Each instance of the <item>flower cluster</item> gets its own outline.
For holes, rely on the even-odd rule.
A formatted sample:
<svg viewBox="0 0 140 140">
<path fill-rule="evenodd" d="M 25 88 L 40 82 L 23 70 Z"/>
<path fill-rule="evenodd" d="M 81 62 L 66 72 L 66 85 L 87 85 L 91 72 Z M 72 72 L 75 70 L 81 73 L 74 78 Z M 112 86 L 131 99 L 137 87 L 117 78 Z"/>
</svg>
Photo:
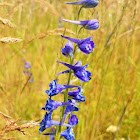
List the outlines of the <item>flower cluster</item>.
<svg viewBox="0 0 140 140">
<path fill-rule="evenodd" d="M 82 66 L 82 64 L 81 60 L 79 61 L 75 64 L 73 64 L 75 59 L 75 52 L 79 49 L 85 54 L 87 55 L 93 52 L 93 51 L 95 47 L 95 43 L 90 40 L 94 38 L 93 37 L 89 37 L 84 39 L 76 39 L 62 35 L 60 36 L 68 40 L 68 41 L 63 49 L 62 47 L 62 54 L 67 57 L 70 58 L 70 63 L 60 62 L 62 61 L 56 61 L 61 64 L 62 64 L 68 68 L 69 69 L 56 74 L 59 75 L 67 73 L 68 75 L 68 80 L 66 85 L 58 84 L 58 78 L 57 80 L 53 80 L 50 84 L 50 89 L 45 91 L 48 95 L 49 96 L 45 106 L 41 109 L 46 111 L 46 113 L 43 119 L 40 124 L 40 130 L 39 128 L 40 133 L 44 132 L 47 128 L 52 128 L 52 133 L 42 133 L 45 135 L 51 135 L 51 140 L 58 140 L 62 137 L 66 139 L 67 140 L 75 140 L 75 135 L 73 131 L 73 127 L 78 124 L 79 121 L 76 114 L 75 116 L 74 113 L 75 111 L 79 111 L 81 109 L 80 108 L 76 106 L 81 102 L 85 102 L 87 97 L 83 96 L 83 87 L 80 85 L 70 85 L 71 77 L 72 74 L 76 77 L 83 82 L 87 82 L 92 79 L 91 78 L 92 74 L 91 72 L 86 70 L 89 65 L 89 64 Z M 80 25 L 82 25 L 82 28 L 90 30 L 95 30 L 99 28 L 99 24 L 98 20 L 95 19 L 82 21 L 76 21 L 64 19 L 61 19 L 64 21 L 75 24 Z M 84 1 L 71 2 L 67 2 L 67 4 L 82 5 L 81 8 L 92 8 L 96 7 L 99 3 L 99 1 L 97 0 L 82 0 Z M 59 108 L 60 106 L 62 109 L 62 113 L 60 121 L 53 120 L 52 117 L 54 111 Z M 59 95 L 60 93 L 64 95 L 64 102 L 57 101 L 53 100 L 53 96 Z M 61 126 L 65 126 L 67 130 L 61 131 Z M 74 89 L 72 88 L 77 88 L 75 89 L 70 91 L 67 89 Z M 59 126 L 57 127 L 52 127 L 54 126 Z"/>
</svg>

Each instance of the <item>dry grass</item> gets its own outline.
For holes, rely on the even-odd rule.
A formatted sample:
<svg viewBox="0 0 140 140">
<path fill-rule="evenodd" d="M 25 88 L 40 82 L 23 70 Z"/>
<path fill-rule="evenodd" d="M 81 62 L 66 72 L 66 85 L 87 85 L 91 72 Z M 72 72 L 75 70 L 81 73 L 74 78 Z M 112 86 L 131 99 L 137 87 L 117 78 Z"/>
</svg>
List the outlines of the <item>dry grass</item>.
<svg viewBox="0 0 140 140">
<path fill-rule="evenodd" d="M 16 130 L 23 134 L 24 135 L 31 135 L 23 130 L 23 129 L 28 128 L 32 128 L 39 125 L 39 122 L 35 121 L 31 121 L 25 124 L 19 125 L 21 126 L 17 125 L 17 123 L 19 120 L 14 121 L 10 118 L 12 117 L 10 117 L 5 114 L 1 112 L 0 111 L 0 115 L 5 119 L 8 124 L 9 125 L 7 125 L 3 128 L 2 129 L 1 131 L 0 129 L 0 138 L 2 139 L 6 139 L 3 137 L 6 137 L 7 133 L 11 132 L 12 131 L 16 131 Z M 8 138 L 8 139 L 12 139 L 11 138 Z M 12 138 L 13 139 L 14 139 L 16 138 Z"/>
</svg>

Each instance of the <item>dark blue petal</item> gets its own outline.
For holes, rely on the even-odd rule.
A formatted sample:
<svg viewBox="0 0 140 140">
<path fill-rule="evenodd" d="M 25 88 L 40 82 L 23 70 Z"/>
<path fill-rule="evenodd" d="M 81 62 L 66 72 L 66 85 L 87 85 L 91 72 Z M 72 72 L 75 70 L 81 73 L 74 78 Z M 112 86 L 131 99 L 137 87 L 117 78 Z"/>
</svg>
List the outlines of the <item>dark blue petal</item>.
<svg viewBox="0 0 140 140">
<path fill-rule="evenodd" d="M 75 43 L 77 43 L 79 48 L 83 53 L 88 54 L 92 53 L 94 48 L 95 48 L 95 45 L 93 41 L 89 41 L 94 37 L 90 37 L 85 39 L 78 39 L 67 37 L 62 35 L 62 37 L 63 37 L 74 42 Z M 86 28 L 85 26 L 84 28 Z"/>
<path fill-rule="evenodd" d="M 47 102 L 44 108 L 41 109 L 43 110 L 52 111 L 57 109 L 58 107 L 68 105 L 74 105 L 72 103 L 68 102 L 61 102 L 53 100 L 50 98 L 48 98 Z"/>
<path fill-rule="evenodd" d="M 75 135 L 73 131 L 73 128 L 69 128 L 65 131 L 63 131 L 61 132 L 61 136 L 62 136 L 67 140 L 76 140 L 74 139 Z"/>
<path fill-rule="evenodd" d="M 71 41 L 68 41 L 65 46 L 65 48 L 62 48 L 62 54 L 68 57 L 69 56 L 73 57 L 73 53 L 74 45 Z"/>
<path fill-rule="evenodd" d="M 63 71 L 57 74 L 57 75 L 66 74 L 64 73 L 69 73 L 71 71 L 69 70 L 65 70 L 67 71 Z"/>
<path fill-rule="evenodd" d="M 77 39 L 69 37 L 62 35 L 61 34 L 62 37 L 67 39 L 75 43 L 80 44 L 91 40 L 93 37 L 91 37 L 84 39 Z"/>
<path fill-rule="evenodd" d="M 91 72 L 87 71 L 77 71 L 75 74 L 75 76 L 79 78 L 80 80 L 84 82 L 88 82 L 91 78 L 90 75 L 91 77 Z M 89 73 L 90 73 L 90 74 L 89 75 Z"/>
<path fill-rule="evenodd" d="M 70 119 L 69 120 L 69 124 L 72 125 L 77 125 L 79 121 L 77 117 L 77 116 L 72 114 Z"/>
<path fill-rule="evenodd" d="M 73 70 L 74 70 L 80 67 L 77 66 L 74 66 L 60 61 L 55 61 L 62 64 Z"/>
<path fill-rule="evenodd" d="M 50 85 L 50 90 L 47 90 L 45 91 L 50 97 L 58 94 L 62 92 L 62 90 L 69 88 L 73 88 L 78 87 L 80 86 L 70 85 L 63 85 L 55 83 L 59 80 L 53 80 L 52 83 L 50 83 L 49 87 Z"/>
<path fill-rule="evenodd" d="M 70 2 L 66 2 L 66 4 L 67 4 L 80 5 L 82 5 L 86 3 L 87 1 L 88 0 L 84 0 L 82 1 Z M 91 1 L 92 0 L 90 0 L 90 1 Z"/>
<path fill-rule="evenodd" d="M 62 64 L 68 67 L 73 70 L 74 73 L 76 77 L 78 77 L 80 80 L 84 82 L 88 82 L 91 78 L 90 75 L 91 77 L 91 72 L 87 71 L 86 72 L 86 68 L 90 65 L 88 64 L 84 66 L 76 66 L 81 64 L 76 63 L 74 66 L 63 62 L 57 61 L 57 62 Z"/>
<path fill-rule="evenodd" d="M 80 86 L 80 88 L 78 88 L 78 90 L 70 91 L 69 90 L 68 95 L 73 97 L 71 98 L 79 102 L 85 102 L 86 98 L 87 97 L 83 96 L 83 90 Z"/>
<path fill-rule="evenodd" d="M 88 41 L 90 42 L 85 42 L 79 45 L 78 46 L 81 51 L 86 54 L 88 54 L 92 53 L 94 48 L 95 48 L 95 45 L 93 41 Z"/>
<path fill-rule="evenodd" d="M 79 111 L 81 109 L 72 105 L 69 105 L 66 107 L 65 114 L 67 114 L 74 111 Z"/>
<path fill-rule="evenodd" d="M 42 121 L 41 120 L 40 126 L 41 126 L 39 130 L 41 134 L 46 128 L 51 127 L 52 124 L 48 122 L 51 122 L 52 118 L 52 115 L 53 111 L 52 111 L 48 113 L 46 111 L 46 113 Z"/>
</svg>

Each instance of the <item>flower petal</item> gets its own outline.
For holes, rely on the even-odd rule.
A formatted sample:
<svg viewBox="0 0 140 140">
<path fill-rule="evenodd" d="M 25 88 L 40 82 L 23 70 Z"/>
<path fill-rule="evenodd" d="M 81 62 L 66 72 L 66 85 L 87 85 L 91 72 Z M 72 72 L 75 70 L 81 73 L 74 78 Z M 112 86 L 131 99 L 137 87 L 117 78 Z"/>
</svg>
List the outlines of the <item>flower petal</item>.
<svg viewBox="0 0 140 140">
<path fill-rule="evenodd" d="M 69 70 L 65 70 L 67 71 L 63 71 L 57 74 L 57 75 L 66 74 L 64 73 L 69 73 L 71 71 Z"/>
<path fill-rule="evenodd" d="M 78 66 L 74 66 L 60 61 L 55 61 L 62 64 L 73 70 L 74 70 L 78 68 Z M 80 67 L 79 66 L 79 68 L 80 68 Z"/>
</svg>

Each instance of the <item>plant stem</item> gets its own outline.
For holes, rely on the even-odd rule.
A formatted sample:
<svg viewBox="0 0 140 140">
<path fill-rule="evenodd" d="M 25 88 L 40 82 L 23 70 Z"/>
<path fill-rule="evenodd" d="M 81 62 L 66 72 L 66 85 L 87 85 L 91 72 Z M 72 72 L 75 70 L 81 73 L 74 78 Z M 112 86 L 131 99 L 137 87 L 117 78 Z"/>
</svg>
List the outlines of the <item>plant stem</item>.
<svg viewBox="0 0 140 140">
<path fill-rule="evenodd" d="M 74 47 L 73 58 L 70 57 L 70 65 L 73 65 L 74 59 L 76 53 L 77 47 L 77 45 Z M 61 136 L 61 124 L 58 129 L 58 134 L 56 131 L 56 140 L 59 140 Z M 66 106 L 63 106 L 62 111 L 62 113 L 60 121 L 61 123 L 65 123 L 63 121 L 64 114 L 66 109 Z M 70 85 L 71 75 L 72 75 L 72 71 L 71 68 L 68 76 L 67 86 L 68 85 Z M 64 94 L 64 102 L 67 102 L 68 98 L 68 90 L 67 88 Z"/>
</svg>

